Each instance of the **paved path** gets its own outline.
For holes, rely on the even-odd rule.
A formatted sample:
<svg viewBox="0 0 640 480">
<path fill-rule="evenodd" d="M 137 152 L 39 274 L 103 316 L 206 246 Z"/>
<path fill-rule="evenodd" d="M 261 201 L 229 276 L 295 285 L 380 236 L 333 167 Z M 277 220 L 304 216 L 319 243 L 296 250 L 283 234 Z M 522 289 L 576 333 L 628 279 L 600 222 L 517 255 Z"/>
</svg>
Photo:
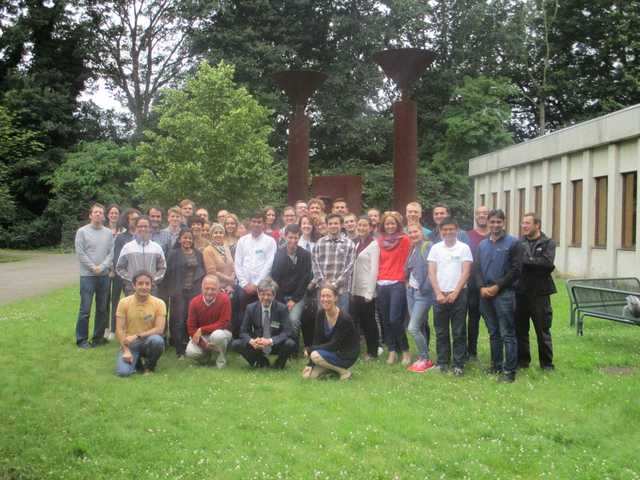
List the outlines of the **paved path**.
<svg viewBox="0 0 640 480">
<path fill-rule="evenodd" d="M 31 258 L 22 261 L 5 263 L 0 264 L 0 304 L 5 304 L 20 299 L 46 293 L 52 290 L 70 285 L 79 280 L 79 268 L 75 254 L 58 254 L 36 253 Z"/>
</svg>

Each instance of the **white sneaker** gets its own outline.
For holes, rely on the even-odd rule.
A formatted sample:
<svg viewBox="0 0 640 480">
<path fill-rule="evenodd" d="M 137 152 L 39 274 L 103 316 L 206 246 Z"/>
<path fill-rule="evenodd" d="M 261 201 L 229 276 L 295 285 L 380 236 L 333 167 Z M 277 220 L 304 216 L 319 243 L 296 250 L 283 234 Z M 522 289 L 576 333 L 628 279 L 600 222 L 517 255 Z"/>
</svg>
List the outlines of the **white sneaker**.
<svg viewBox="0 0 640 480">
<path fill-rule="evenodd" d="M 104 337 L 107 341 L 111 341 L 115 339 L 115 334 L 108 329 L 105 332 Z"/>
<path fill-rule="evenodd" d="M 377 350 L 378 357 L 381 357 L 383 355 L 384 351 L 384 350 L 382 346 L 379 346 Z"/>
</svg>

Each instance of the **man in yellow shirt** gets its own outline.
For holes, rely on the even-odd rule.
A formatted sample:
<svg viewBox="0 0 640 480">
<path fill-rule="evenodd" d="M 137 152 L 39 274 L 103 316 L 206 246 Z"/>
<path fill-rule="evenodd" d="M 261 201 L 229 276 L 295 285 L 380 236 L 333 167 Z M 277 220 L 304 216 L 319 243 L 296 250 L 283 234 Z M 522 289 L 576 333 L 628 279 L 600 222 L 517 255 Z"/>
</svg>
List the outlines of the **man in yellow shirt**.
<svg viewBox="0 0 640 480">
<path fill-rule="evenodd" d="M 135 274 L 132 279 L 134 294 L 124 298 L 118 304 L 116 315 L 116 336 L 122 347 L 118 354 L 116 372 L 118 376 L 129 376 L 137 371 L 143 371 L 145 375 L 154 371 L 157 362 L 164 350 L 164 340 L 162 336 L 164 330 L 166 318 L 166 305 L 162 300 L 151 295 L 153 278 L 150 272 L 140 271 Z"/>
</svg>

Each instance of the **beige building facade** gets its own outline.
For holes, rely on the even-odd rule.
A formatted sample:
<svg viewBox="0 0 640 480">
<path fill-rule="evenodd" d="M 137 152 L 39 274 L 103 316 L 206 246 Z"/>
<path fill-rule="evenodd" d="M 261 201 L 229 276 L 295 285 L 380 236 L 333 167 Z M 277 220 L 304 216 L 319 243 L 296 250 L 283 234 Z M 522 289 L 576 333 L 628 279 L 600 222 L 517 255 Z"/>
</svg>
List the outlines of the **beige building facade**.
<svg viewBox="0 0 640 480">
<path fill-rule="evenodd" d="M 474 183 L 474 206 L 482 205 L 505 210 L 510 233 L 519 235 L 519 221 L 524 212 L 536 212 L 541 218 L 543 231 L 557 242 L 556 265 L 558 273 L 571 276 L 598 277 L 640 276 L 640 250 L 636 241 L 640 233 L 637 220 L 640 214 L 637 198 L 640 161 L 640 104 L 538 138 L 469 160 L 469 174 Z"/>
</svg>

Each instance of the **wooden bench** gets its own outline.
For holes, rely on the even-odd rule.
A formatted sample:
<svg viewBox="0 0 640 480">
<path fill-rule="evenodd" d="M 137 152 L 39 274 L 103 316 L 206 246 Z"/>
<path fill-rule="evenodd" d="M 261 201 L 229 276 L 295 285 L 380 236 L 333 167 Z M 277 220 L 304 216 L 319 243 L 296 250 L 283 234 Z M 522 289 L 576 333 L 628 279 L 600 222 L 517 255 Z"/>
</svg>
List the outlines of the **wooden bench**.
<svg viewBox="0 0 640 480">
<path fill-rule="evenodd" d="M 640 319 L 624 313 L 624 308 L 627 304 L 626 297 L 631 295 L 640 297 L 640 279 L 633 277 L 623 277 L 619 278 L 603 278 L 575 279 L 567 280 L 566 284 L 571 304 L 570 325 L 575 325 L 577 334 L 583 336 L 584 317 L 590 317 L 599 318 L 627 324 L 640 326 Z"/>
</svg>

